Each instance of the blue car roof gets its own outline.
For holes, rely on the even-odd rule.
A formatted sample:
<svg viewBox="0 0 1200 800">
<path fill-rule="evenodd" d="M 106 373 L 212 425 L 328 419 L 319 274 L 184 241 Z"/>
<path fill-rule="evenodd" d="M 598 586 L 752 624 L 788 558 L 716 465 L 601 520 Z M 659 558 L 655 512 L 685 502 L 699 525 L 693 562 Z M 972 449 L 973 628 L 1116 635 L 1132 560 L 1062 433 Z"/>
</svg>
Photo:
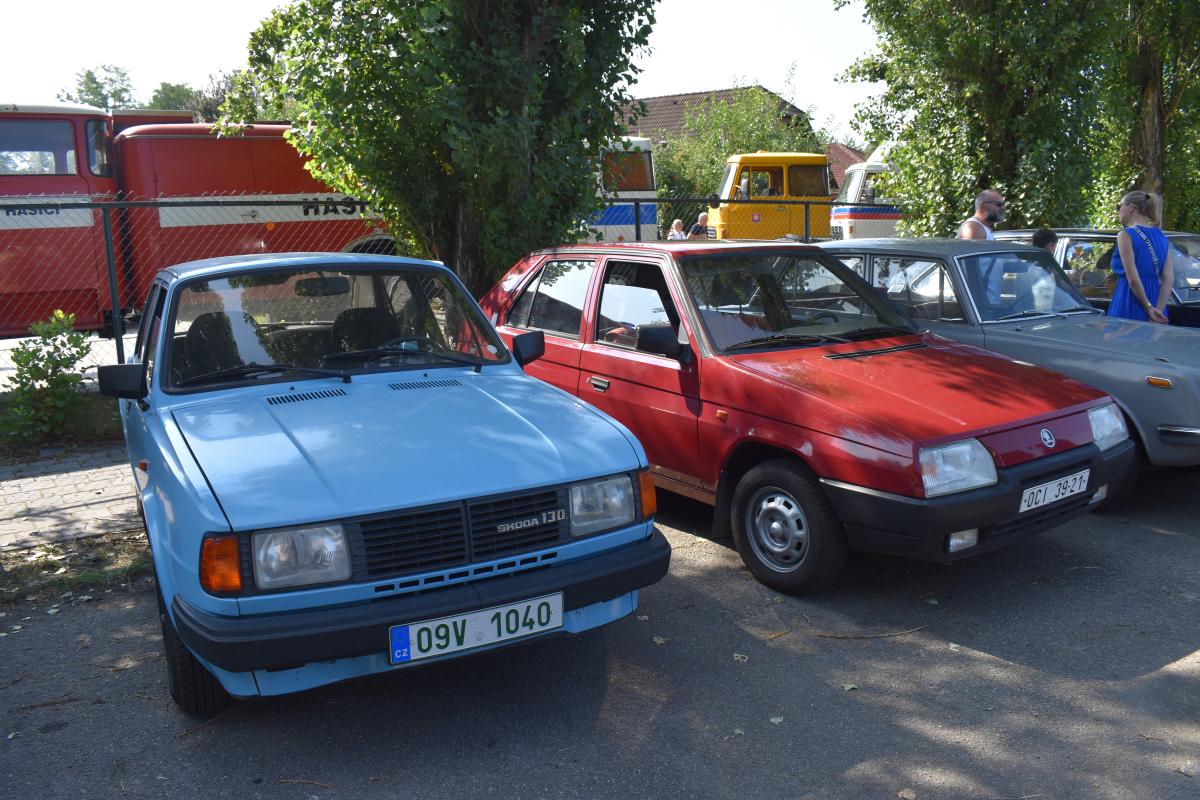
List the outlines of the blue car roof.
<svg viewBox="0 0 1200 800">
<path fill-rule="evenodd" d="M 187 262 L 164 268 L 161 272 L 171 276 L 171 280 L 177 280 L 216 275 L 231 271 L 266 270 L 284 267 L 323 266 L 335 268 L 393 267 L 408 266 L 426 267 L 441 271 L 448 270 L 445 265 L 430 261 L 406 257 L 367 254 L 343 253 L 300 252 L 288 253 L 253 254 L 220 257 Z"/>
</svg>

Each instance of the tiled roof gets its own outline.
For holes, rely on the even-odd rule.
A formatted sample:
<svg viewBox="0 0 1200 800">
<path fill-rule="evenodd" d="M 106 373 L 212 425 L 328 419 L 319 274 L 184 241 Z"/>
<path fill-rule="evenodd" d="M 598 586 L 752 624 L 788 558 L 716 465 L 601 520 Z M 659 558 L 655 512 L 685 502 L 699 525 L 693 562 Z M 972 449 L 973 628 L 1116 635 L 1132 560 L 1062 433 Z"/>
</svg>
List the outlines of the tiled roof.
<svg viewBox="0 0 1200 800">
<path fill-rule="evenodd" d="M 645 112 L 626 129 L 629 135 L 656 137 L 677 135 L 681 134 L 684 113 L 711 99 L 731 103 L 739 92 L 753 87 L 773 95 L 761 85 L 709 91 L 640 98 L 645 105 Z M 831 188 L 836 189 L 842 185 L 846 167 L 865 160 L 865 154 L 841 143 L 830 143 L 826 148 L 834 184 Z M 780 103 L 781 115 L 801 120 L 806 124 L 811 124 L 807 113 L 775 95 Z M 626 119 L 630 116 L 627 108 Z"/>
<path fill-rule="evenodd" d="M 760 86 L 753 86 L 709 91 L 641 98 L 646 110 L 637 121 L 628 126 L 628 134 L 651 137 L 663 135 L 679 135 L 682 131 L 682 123 L 685 110 L 691 110 L 703 102 L 711 99 L 731 103 L 740 92 L 755 88 L 778 97 L 782 115 L 809 122 L 807 113 Z M 626 120 L 630 116 L 627 111 Z"/>
<path fill-rule="evenodd" d="M 828 158 L 833 180 L 838 188 L 843 185 L 846 168 L 853 164 L 865 161 L 867 156 L 862 152 L 843 144 L 834 142 L 826 145 L 826 154 Z"/>
</svg>

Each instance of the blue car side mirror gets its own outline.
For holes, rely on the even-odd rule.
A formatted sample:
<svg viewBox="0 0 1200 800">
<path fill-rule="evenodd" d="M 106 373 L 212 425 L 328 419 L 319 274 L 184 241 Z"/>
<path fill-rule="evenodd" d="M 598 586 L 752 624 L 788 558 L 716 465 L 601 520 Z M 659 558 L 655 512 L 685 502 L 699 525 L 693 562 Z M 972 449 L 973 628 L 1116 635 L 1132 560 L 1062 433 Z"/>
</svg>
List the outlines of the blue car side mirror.
<svg viewBox="0 0 1200 800">
<path fill-rule="evenodd" d="M 145 398 L 148 393 L 145 365 L 138 363 L 99 366 L 98 371 L 99 392 L 106 396 L 125 399 L 138 400 Z"/>
<path fill-rule="evenodd" d="M 545 351 L 545 342 L 544 331 L 534 331 L 514 336 L 511 348 L 518 364 L 523 366 L 541 357 Z"/>
</svg>

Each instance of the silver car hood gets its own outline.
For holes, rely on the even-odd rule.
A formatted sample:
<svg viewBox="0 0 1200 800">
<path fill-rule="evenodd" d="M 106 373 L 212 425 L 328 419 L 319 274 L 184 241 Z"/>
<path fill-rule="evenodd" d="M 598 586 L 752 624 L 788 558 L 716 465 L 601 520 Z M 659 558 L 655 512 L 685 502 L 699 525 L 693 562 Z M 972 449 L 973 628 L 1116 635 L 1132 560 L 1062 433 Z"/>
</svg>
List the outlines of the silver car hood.
<svg viewBox="0 0 1200 800">
<path fill-rule="evenodd" d="M 1057 346 L 1080 355 L 1087 353 L 1099 358 L 1111 357 L 1116 349 L 1125 357 L 1140 356 L 1151 361 L 1164 362 L 1200 368 L 1200 329 L 1120 319 L 1099 315 L 1076 314 L 1065 317 L 1052 317 L 985 325 L 985 347 L 998 348 L 1003 341 L 1037 343 L 1041 347 Z"/>
</svg>

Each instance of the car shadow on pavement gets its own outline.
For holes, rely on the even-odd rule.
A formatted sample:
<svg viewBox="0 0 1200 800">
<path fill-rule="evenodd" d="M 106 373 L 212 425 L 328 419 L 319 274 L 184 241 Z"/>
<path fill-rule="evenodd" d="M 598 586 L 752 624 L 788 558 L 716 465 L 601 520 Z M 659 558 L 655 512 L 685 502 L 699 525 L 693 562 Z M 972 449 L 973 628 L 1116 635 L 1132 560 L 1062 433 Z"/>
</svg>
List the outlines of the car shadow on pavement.
<svg viewBox="0 0 1200 800">
<path fill-rule="evenodd" d="M 924 635 L 1053 675 L 1076 679 L 1123 680 L 1151 674 L 1200 649 L 1200 627 L 1183 623 L 1200 615 L 1200 532 L 1188 521 L 1192 511 L 1170 499 L 1194 493 L 1195 469 L 1157 472 L 1108 514 L 1090 514 L 1014 546 L 944 565 L 879 555 L 854 553 L 840 579 L 826 593 L 787 599 L 810 615 L 817 611 L 837 615 L 852 635 L 869 635 L 920 627 Z M 710 539 L 712 520 L 709 506 L 660 492 L 658 522 L 726 548 L 741 569 L 731 539 Z M 761 593 L 775 593 L 763 585 Z"/>
</svg>

